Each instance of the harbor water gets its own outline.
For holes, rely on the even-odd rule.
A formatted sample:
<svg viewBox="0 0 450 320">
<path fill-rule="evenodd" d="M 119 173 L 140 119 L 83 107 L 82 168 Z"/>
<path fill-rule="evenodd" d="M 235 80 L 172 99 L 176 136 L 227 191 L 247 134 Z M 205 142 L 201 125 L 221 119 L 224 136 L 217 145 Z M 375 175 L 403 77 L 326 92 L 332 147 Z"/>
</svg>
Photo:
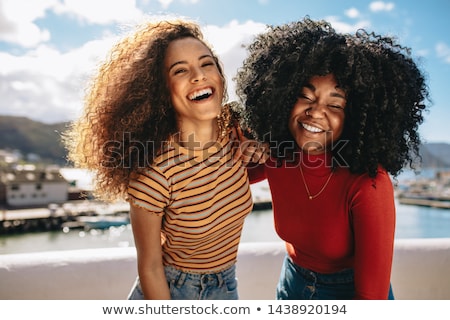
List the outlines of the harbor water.
<svg viewBox="0 0 450 320">
<path fill-rule="evenodd" d="M 134 246 L 132 231 L 130 225 L 117 226 L 104 230 L 93 229 L 88 231 L 80 230 L 71 230 L 67 232 L 59 231 L 4 235 L 0 237 L 0 254 L 6 254 L 63 250 L 116 247 L 129 247 Z M 405 205 L 396 203 L 397 213 L 396 238 L 450 238 L 450 210 L 412 205 Z M 261 210 L 252 212 L 246 219 L 242 235 L 242 242 L 281 241 L 274 230 L 272 210 Z"/>
</svg>

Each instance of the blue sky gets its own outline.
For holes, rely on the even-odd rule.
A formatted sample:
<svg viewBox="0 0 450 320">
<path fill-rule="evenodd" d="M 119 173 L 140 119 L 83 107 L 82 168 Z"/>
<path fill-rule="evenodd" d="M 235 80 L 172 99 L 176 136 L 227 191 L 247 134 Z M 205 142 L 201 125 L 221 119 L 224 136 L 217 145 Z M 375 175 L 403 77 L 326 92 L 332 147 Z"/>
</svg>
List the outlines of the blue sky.
<svg viewBox="0 0 450 320">
<path fill-rule="evenodd" d="M 396 36 L 401 43 L 411 48 L 413 55 L 426 74 L 433 103 L 420 130 L 425 142 L 450 142 L 450 24 L 450 0 L 413 1 L 405 0 L 384 1 L 344 0 L 285 1 L 281 0 L 0 0 L 0 114 L 23 116 L 47 123 L 72 120 L 82 108 L 82 98 L 87 78 L 100 60 L 104 57 L 114 40 L 135 23 L 168 15 L 183 16 L 196 20 L 202 25 L 206 37 L 223 61 L 228 79 L 230 99 L 235 99 L 234 86 L 231 80 L 246 54 L 243 45 L 249 44 L 256 33 L 263 31 L 266 24 L 280 24 L 301 19 L 307 14 L 314 19 L 327 19 L 338 31 L 352 32 L 359 28 Z"/>
</svg>

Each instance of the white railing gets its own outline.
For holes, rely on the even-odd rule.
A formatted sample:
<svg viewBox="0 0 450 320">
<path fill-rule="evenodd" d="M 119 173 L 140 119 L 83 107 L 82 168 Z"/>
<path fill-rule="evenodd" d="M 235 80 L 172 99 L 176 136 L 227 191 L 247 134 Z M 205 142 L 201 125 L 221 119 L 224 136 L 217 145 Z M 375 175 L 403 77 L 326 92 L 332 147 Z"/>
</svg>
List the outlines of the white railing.
<svg viewBox="0 0 450 320">
<path fill-rule="evenodd" d="M 136 275 L 136 261 L 135 248 L 116 248 L 57 251 L 37 253 L 0 255 L 0 299 L 7 300 L 121 300 L 126 298 Z M 392 283 L 396 300 L 431 300 L 450 299 L 450 237 L 440 239 L 396 239 L 392 278 Z M 248 300 L 273 300 L 279 272 L 285 252 L 283 242 L 257 242 L 253 243 L 242 243 L 239 250 L 237 270 L 240 298 Z"/>
</svg>

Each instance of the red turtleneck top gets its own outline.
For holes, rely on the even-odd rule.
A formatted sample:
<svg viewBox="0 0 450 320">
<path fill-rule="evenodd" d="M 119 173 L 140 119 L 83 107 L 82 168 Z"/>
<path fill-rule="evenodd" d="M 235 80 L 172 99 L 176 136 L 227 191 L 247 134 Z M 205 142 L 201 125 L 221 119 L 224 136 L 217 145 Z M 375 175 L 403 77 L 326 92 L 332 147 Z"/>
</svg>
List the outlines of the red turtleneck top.
<svg viewBox="0 0 450 320">
<path fill-rule="evenodd" d="M 386 171 L 379 167 L 376 178 L 371 178 L 366 174 L 359 175 L 351 174 L 348 169 L 340 167 L 335 170 L 326 186 L 318 196 L 310 200 L 299 168 L 299 159 L 289 163 L 284 162 L 279 166 L 272 160 L 248 170 L 251 184 L 267 178 L 271 190 L 275 228 L 277 233 L 286 243 L 287 253 L 297 265 L 321 273 L 332 273 L 348 268 L 354 268 L 356 299 L 386 299 L 389 291 L 395 227 L 395 209 L 393 187 L 390 177 Z M 300 155 L 304 178 L 311 195 L 316 195 L 324 186 L 331 172 L 330 157 L 325 155 Z"/>
</svg>

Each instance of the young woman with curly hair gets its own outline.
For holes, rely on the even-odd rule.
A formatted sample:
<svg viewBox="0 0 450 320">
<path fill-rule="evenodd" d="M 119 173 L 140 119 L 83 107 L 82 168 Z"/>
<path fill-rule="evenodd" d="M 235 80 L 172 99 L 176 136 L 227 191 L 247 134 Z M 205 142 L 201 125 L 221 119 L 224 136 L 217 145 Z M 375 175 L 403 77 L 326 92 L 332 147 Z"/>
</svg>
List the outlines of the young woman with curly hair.
<svg viewBox="0 0 450 320">
<path fill-rule="evenodd" d="M 395 229 L 395 210 L 393 186 L 390 175 L 397 176 L 405 166 L 417 164 L 420 141 L 418 131 L 428 99 L 428 92 L 423 75 L 409 54 L 409 50 L 397 44 L 396 40 L 360 30 L 355 34 L 338 34 L 326 21 L 313 21 L 307 17 L 301 21 L 270 27 L 249 46 L 249 55 L 236 76 L 238 93 L 246 107 L 251 131 L 259 140 L 270 144 L 271 157 L 264 165 L 254 166 L 249 171 L 251 183 L 267 179 L 271 189 L 276 233 L 286 242 L 287 255 L 282 268 L 277 289 L 277 299 L 393 299 L 390 281 Z"/>
<path fill-rule="evenodd" d="M 205 41 L 197 24 L 181 20 L 164 21 L 145 23 L 115 45 L 106 60 L 102 63 L 87 92 L 83 114 L 73 124 L 65 139 L 69 149 L 69 156 L 76 166 L 92 170 L 95 174 L 95 190 L 98 197 L 105 200 L 126 199 L 130 202 L 130 216 L 137 253 L 138 278 L 128 299 L 238 299 L 237 284 L 235 277 L 235 262 L 244 219 L 250 213 L 253 204 L 246 170 L 240 161 L 234 161 L 230 129 L 233 111 L 225 102 L 227 98 L 224 73 L 217 57 Z"/>
</svg>

